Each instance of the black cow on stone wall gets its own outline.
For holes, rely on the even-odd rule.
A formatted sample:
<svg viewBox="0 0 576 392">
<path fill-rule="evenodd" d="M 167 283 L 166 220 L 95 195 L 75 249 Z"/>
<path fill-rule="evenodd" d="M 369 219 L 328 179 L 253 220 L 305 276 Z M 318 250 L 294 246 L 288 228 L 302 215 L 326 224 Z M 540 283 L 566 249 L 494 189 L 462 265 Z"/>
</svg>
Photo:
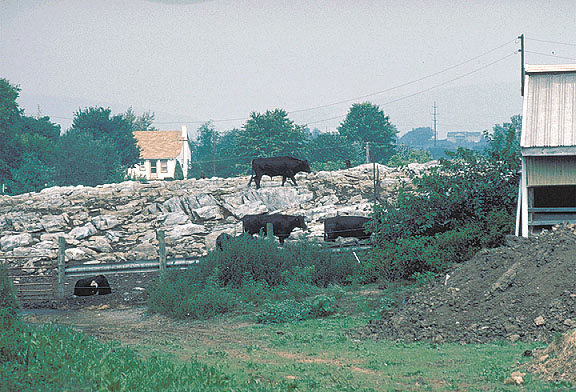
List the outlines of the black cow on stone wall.
<svg viewBox="0 0 576 392">
<path fill-rule="evenodd" d="M 360 240 L 370 238 L 370 234 L 364 229 L 364 224 L 370 221 L 370 218 L 359 216 L 337 216 L 335 217 L 327 218 L 324 222 L 324 241 L 334 242 L 339 237 L 354 237 Z"/>
<path fill-rule="evenodd" d="M 299 172 L 305 172 L 310 173 L 311 171 L 307 160 L 300 160 L 290 156 L 279 156 L 281 157 L 259 158 L 253 159 L 252 164 L 253 173 L 247 186 L 251 185 L 253 178 L 256 184 L 256 188 L 259 189 L 262 176 L 267 175 L 271 177 L 278 176 L 282 176 L 282 186 L 284 186 L 287 178 L 290 178 L 294 185 L 297 186 L 294 176 Z"/>
<path fill-rule="evenodd" d="M 74 295 L 79 296 L 88 296 L 97 294 L 102 295 L 111 294 L 111 289 L 109 283 L 104 275 L 100 275 L 88 278 L 84 278 L 77 281 L 74 288 Z"/>
<path fill-rule="evenodd" d="M 264 234 L 267 234 L 267 224 L 272 222 L 274 235 L 279 239 L 280 244 L 283 244 L 285 239 L 289 237 L 293 229 L 298 227 L 306 231 L 307 227 L 305 221 L 304 216 L 300 216 L 276 214 L 261 214 L 257 215 L 247 215 L 242 218 L 243 226 L 243 230 L 251 235 L 257 234 L 262 230 Z"/>
</svg>

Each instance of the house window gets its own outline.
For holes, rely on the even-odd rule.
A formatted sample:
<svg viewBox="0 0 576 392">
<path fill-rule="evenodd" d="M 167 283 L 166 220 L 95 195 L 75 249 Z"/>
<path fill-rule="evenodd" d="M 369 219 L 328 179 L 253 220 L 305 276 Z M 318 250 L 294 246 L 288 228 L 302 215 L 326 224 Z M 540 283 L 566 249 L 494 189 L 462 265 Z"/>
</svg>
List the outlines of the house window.
<svg viewBox="0 0 576 392">
<path fill-rule="evenodd" d="M 146 171 L 145 162 L 146 161 L 141 160 L 143 161 L 140 161 L 139 167 L 140 171 Z"/>
<path fill-rule="evenodd" d="M 163 173 L 167 173 L 168 171 L 168 161 L 166 160 L 161 160 L 161 172 Z"/>
<path fill-rule="evenodd" d="M 157 162 L 155 161 L 151 161 L 151 165 L 150 170 L 151 174 L 156 174 L 157 172 Z"/>
</svg>

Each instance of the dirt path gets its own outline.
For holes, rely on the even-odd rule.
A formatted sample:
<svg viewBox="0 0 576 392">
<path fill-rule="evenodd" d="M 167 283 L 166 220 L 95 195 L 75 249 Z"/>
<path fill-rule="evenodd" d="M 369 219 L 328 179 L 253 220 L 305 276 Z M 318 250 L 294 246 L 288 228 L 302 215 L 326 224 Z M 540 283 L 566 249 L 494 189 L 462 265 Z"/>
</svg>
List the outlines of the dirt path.
<svg viewBox="0 0 576 392">
<path fill-rule="evenodd" d="M 60 310 L 45 309 L 24 311 L 23 319 L 32 324 L 45 324 L 52 323 L 71 326 L 91 336 L 108 341 L 115 340 L 125 344 L 145 344 L 160 341 L 179 341 L 200 340 L 207 344 L 217 345 L 235 342 L 245 342 L 245 337 L 239 335 L 239 331 L 245 324 L 222 319 L 214 319 L 209 322 L 195 321 L 183 321 L 175 320 L 156 314 L 148 314 L 145 307 L 122 307 L 110 308 L 107 304 L 97 306 L 90 306 L 84 309 Z"/>
</svg>

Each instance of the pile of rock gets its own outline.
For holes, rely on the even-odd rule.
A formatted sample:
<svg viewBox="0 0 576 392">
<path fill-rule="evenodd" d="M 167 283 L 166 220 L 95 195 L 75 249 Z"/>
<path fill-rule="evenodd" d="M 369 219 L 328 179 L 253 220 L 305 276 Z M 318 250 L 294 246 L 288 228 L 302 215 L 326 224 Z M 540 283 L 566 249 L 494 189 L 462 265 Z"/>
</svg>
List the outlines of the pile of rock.
<svg viewBox="0 0 576 392">
<path fill-rule="evenodd" d="M 216 237 L 223 232 L 233 234 L 242 231 L 241 219 L 244 215 L 268 212 L 305 215 L 309 232 L 295 231 L 289 240 L 306 237 L 321 240 L 323 231 L 322 220 L 326 217 L 340 215 L 369 215 L 372 210 L 374 192 L 373 165 L 369 164 L 339 171 L 300 174 L 297 178 L 298 186 L 280 186 L 280 178 L 264 179 L 260 190 L 247 187 L 249 177 L 202 179 L 198 180 L 137 182 L 133 181 L 92 187 L 54 187 L 45 189 L 38 193 L 0 197 L 0 252 L 6 256 L 22 256 L 29 267 L 43 258 L 55 259 L 58 248 L 58 237 L 64 237 L 67 243 L 66 256 L 68 262 L 75 264 L 154 259 L 158 257 L 156 232 L 160 229 L 165 230 L 168 257 L 190 257 L 204 254 L 213 247 Z M 407 179 L 405 171 L 376 164 L 380 180 L 376 195 L 382 200 L 394 197 L 397 185 Z M 410 170 L 424 170 L 434 163 L 421 165 L 412 164 Z"/>
</svg>

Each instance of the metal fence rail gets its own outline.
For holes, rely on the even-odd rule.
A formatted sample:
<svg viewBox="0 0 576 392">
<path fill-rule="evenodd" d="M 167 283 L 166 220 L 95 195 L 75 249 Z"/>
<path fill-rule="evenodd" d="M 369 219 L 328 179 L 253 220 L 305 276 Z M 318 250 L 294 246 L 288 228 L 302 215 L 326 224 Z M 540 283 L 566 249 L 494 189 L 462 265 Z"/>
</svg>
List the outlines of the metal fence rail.
<svg viewBox="0 0 576 392">
<path fill-rule="evenodd" d="M 0 262 L 17 259 L 39 258 L 46 258 L 49 264 L 44 264 L 29 268 L 38 271 L 30 273 L 26 272 L 28 268 L 16 267 L 7 268 L 9 277 L 13 284 L 18 298 L 22 300 L 31 301 L 43 301 L 56 299 L 63 300 L 65 292 L 65 281 L 67 277 L 82 277 L 118 273 L 142 273 L 155 272 L 162 274 L 169 269 L 184 269 L 197 264 L 201 256 L 182 258 L 167 259 L 164 232 L 157 231 L 159 259 L 155 260 L 139 260 L 127 262 L 115 263 L 87 264 L 71 266 L 66 266 L 65 257 L 66 242 L 62 236 L 58 240 L 59 248 L 56 261 L 49 255 L 17 256 L 10 256 L 0 255 Z M 335 245 L 323 246 L 322 252 L 351 252 L 360 263 L 356 252 L 369 250 L 372 246 L 360 245 Z M 269 227 L 269 236 L 273 237 L 273 228 Z"/>
<path fill-rule="evenodd" d="M 159 272 L 161 268 L 161 264 L 159 261 L 145 260 L 141 260 L 139 261 L 117 263 L 95 264 L 87 265 L 71 266 L 65 267 L 65 277 L 71 277 L 90 276 L 107 273 L 132 273 L 155 272 Z M 166 260 L 166 269 L 183 268 L 197 264 L 200 257 L 195 258 L 183 259 L 174 259 Z"/>
</svg>

